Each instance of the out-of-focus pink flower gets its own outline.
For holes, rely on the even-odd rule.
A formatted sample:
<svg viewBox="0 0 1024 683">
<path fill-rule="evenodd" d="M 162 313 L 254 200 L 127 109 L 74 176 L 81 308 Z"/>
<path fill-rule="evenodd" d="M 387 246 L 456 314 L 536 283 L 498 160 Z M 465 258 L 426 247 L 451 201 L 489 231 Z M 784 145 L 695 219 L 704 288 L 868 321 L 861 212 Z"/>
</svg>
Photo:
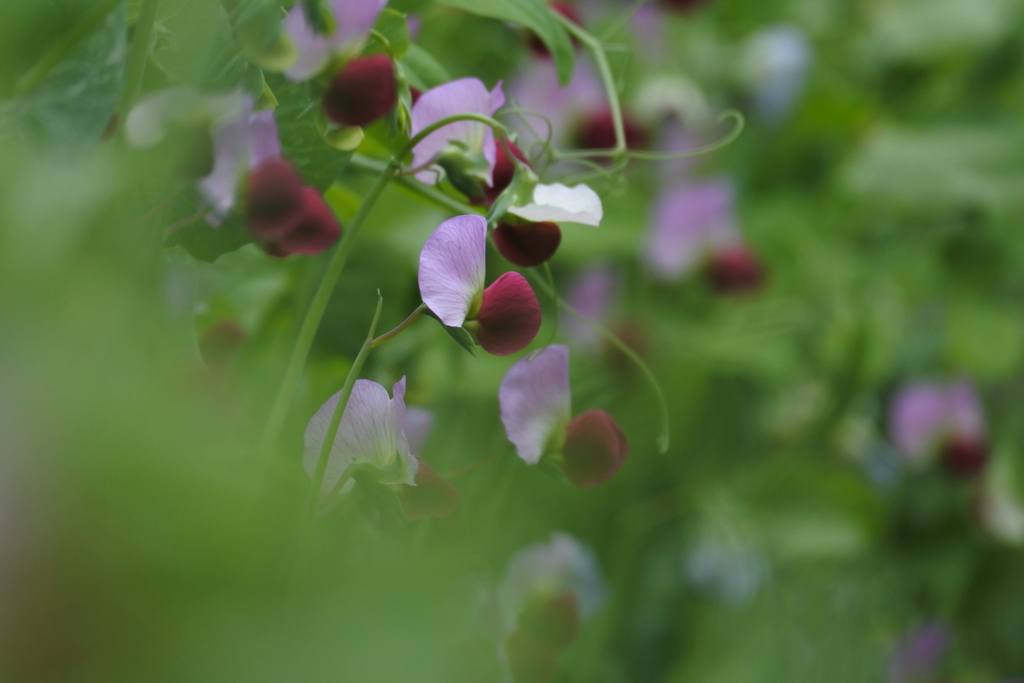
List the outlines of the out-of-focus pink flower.
<svg viewBox="0 0 1024 683">
<path fill-rule="evenodd" d="M 630 453 L 624 434 L 616 421 L 603 410 L 589 410 L 571 420 L 571 400 L 569 376 L 569 349 L 561 345 L 551 345 L 539 353 L 522 359 L 510 368 L 499 388 L 501 415 L 508 439 L 516 446 L 518 456 L 529 465 L 536 465 L 545 457 L 550 457 L 574 484 L 585 487 L 593 487 L 608 480 L 621 468 Z"/>
<path fill-rule="evenodd" d="M 301 2 L 296 2 L 289 11 L 282 25 L 298 54 L 297 60 L 284 72 L 293 81 L 307 80 L 321 71 L 335 56 L 353 57 L 360 51 L 367 36 L 388 0 L 330 0 L 335 27 L 332 35 L 319 35 L 309 23 Z"/>
<path fill-rule="evenodd" d="M 566 302 L 581 315 L 599 324 L 605 324 L 618 283 L 618 279 L 612 267 L 606 264 L 590 265 L 579 273 L 569 285 L 566 295 Z M 592 328 L 573 317 L 565 317 L 564 328 L 567 336 L 573 343 L 586 348 L 594 348 L 600 343 L 600 337 Z"/>
<path fill-rule="evenodd" d="M 246 99 L 244 107 L 238 115 L 217 125 L 212 132 L 214 148 L 214 167 L 211 173 L 200 181 L 200 189 L 217 213 L 224 217 L 235 205 L 239 194 L 240 185 L 247 172 L 267 160 L 279 158 L 281 154 L 276 125 L 272 112 L 268 110 L 253 112 L 251 99 Z"/>
<path fill-rule="evenodd" d="M 648 234 L 644 250 L 645 261 L 653 274 L 662 280 L 677 280 L 693 270 L 712 252 L 743 245 L 733 207 L 735 192 L 733 184 L 724 178 L 704 181 L 685 181 L 668 188 L 655 203 L 651 228 Z"/>
<path fill-rule="evenodd" d="M 360 467 L 372 472 L 382 483 L 414 485 L 420 462 L 410 453 L 404 430 L 405 405 L 404 401 L 405 377 L 393 386 L 393 398 L 389 397 L 387 390 L 378 383 L 362 379 L 355 382 L 336 434 L 323 479 L 322 490 L 328 493 L 353 467 Z M 316 468 L 333 414 L 341 395 L 340 390 L 324 404 L 311 419 L 305 431 L 305 448 L 303 460 L 307 472 L 312 476 Z"/>
<path fill-rule="evenodd" d="M 517 115 L 516 119 L 519 132 L 528 143 L 547 140 L 550 124 L 552 144 L 557 147 L 564 147 L 569 143 L 579 123 L 588 113 L 602 111 L 608 105 L 600 82 L 589 63 L 578 58 L 572 80 L 564 87 L 560 86 L 554 64 L 549 60 L 532 60 L 509 86 L 509 95 L 520 107 L 537 113 Z"/>
<path fill-rule="evenodd" d="M 889 661 L 888 676 L 890 683 L 924 683 L 933 677 L 949 647 L 951 634 L 947 626 L 938 622 L 928 622 L 911 630 L 898 641 Z"/>
<path fill-rule="evenodd" d="M 500 83 L 490 92 L 480 80 L 473 78 L 461 78 L 431 89 L 419 96 L 411 111 L 411 134 L 415 136 L 429 126 L 448 117 L 468 113 L 491 116 L 506 102 Z M 452 144 L 463 154 L 481 154 L 486 163 L 486 168 L 479 169 L 480 179 L 485 185 L 491 185 L 497 152 L 493 131 L 486 124 L 470 121 L 459 121 L 444 126 L 425 137 L 413 151 L 413 167 L 420 168 L 438 160 Z M 434 165 L 433 170 L 420 171 L 416 176 L 422 183 L 433 185 L 437 180 L 442 167 Z"/>
<path fill-rule="evenodd" d="M 973 384 L 966 380 L 951 383 L 919 382 L 909 384 L 900 389 L 893 399 L 890 409 L 889 421 L 890 437 L 903 457 L 911 464 L 921 464 L 941 450 L 947 466 L 958 474 L 973 474 L 982 469 L 987 461 L 986 433 L 982 406 Z"/>
<path fill-rule="evenodd" d="M 514 272 L 505 273 L 484 289 L 487 223 L 483 217 L 476 215 L 454 217 L 442 223 L 426 242 L 421 252 L 418 278 L 422 300 L 444 325 L 451 327 L 465 327 L 474 333 L 479 344 L 488 352 L 495 355 L 509 355 L 526 347 L 537 334 L 541 323 L 541 311 L 535 295 L 523 276 Z"/>
</svg>

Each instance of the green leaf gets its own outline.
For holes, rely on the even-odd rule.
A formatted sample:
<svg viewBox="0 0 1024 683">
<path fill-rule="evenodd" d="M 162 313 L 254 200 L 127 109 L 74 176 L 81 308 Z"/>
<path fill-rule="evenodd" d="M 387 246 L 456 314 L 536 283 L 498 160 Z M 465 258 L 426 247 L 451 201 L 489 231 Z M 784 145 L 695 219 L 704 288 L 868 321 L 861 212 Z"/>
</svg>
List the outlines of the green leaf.
<svg viewBox="0 0 1024 683">
<path fill-rule="evenodd" d="M 440 3 L 466 11 L 477 15 L 516 23 L 532 30 L 548 48 L 554 59 L 561 84 L 566 85 L 572 77 L 574 62 L 574 53 L 570 39 L 554 13 L 543 0 L 439 0 Z"/>
<path fill-rule="evenodd" d="M 981 380 L 995 380 L 1010 374 L 1020 365 L 1024 343 L 1024 320 L 1018 311 L 1011 307 L 971 296 L 962 296 L 954 299 L 948 309 L 946 319 L 946 354 L 949 361 L 954 367 Z"/>
<path fill-rule="evenodd" d="M 411 37 L 405 15 L 390 9 L 385 9 L 380 15 L 374 29 L 388 41 L 391 55 L 394 59 L 398 60 L 405 56 L 411 44 Z"/>
<path fill-rule="evenodd" d="M 424 91 L 452 80 L 450 74 L 431 54 L 416 44 L 411 44 L 401 63 L 410 85 Z"/>
<path fill-rule="evenodd" d="M 229 20 L 237 42 L 243 53 L 254 64 L 272 71 L 283 71 L 297 59 L 297 50 L 280 27 L 283 15 L 280 5 L 272 0 L 246 0 L 230 12 Z"/>
<path fill-rule="evenodd" d="M 199 220 L 175 232 L 166 242 L 167 247 L 180 246 L 199 261 L 212 262 L 222 255 L 236 250 L 254 241 L 241 218 L 234 213 L 218 226 L 212 226 L 205 220 Z"/>
<path fill-rule="evenodd" d="M 98 143 L 116 110 L 123 84 L 126 53 L 126 10 L 123 4 L 107 15 L 94 32 L 85 37 L 65 59 L 52 68 L 38 84 L 21 98 L 13 109 L 20 125 L 40 140 L 67 151 Z"/>
<path fill-rule="evenodd" d="M 274 93 L 279 103 L 275 115 L 283 156 L 296 166 L 305 182 L 322 190 L 329 188 L 351 158 L 351 152 L 343 152 L 326 143 L 315 125 L 320 102 L 312 99 L 306 86 L 294 83 L 277 74 L 266 74 L 267 85 Z"/>
</svg>

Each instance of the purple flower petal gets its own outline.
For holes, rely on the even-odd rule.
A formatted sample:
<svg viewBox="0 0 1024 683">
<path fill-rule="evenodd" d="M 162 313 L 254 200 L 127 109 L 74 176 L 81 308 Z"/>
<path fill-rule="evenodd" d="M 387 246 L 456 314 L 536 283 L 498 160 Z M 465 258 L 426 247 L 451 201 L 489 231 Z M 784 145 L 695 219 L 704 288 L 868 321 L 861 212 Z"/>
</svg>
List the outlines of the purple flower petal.
<svg viewBox="0 0 1024 683">
<path fill-rule="evenodd" d="M 951 385 L 948 390 L 947 395 L 950 427 L 958 437 L 967 438 L 982 438 L 985 434 L 985 423 L 982 405 L 977 393 L 976 388 L 970 380 L 959 380 Z"/>
<path fill-rule="evenodd" d="M 711 250 L 740 243 L 741 239 L 736 226 L 736 219 L 733 211 L 734 189 L 731 181 L 719 179 L 700 182 L 687 182 L 674 186 L 664 193 L 655 206 L 652 229 L 648 235 L 645 250 L 645 260 L 655 276 L 667 280 L 679 278 L 688 272 Z"/>
<path fill-rule="evenodd" d="M 422 455 L 423 447 L 433 425 L 434 417 L 432 411 L 419 407 L 407 407 L 403 425 L 404 431 L 411 453 L 418 456 Z"/>
<path fill-rule="evenodd" d="M 247 169 L 253 168 L 268 159 L 280 156 L 280 144 L 278 140 L 277 130 L 272 111 L 264 110 L 253 113 L 251 99 L 247 98 L 240 113 L 216 126 L 211 133 L 214 146 L 214 167 L 212 172 L 200 181 L 200 189 L 216 212 L 223 217 L 234 207 L 239 188 L 239 184 Z"/>
<path fill-rule="evenodd" d="M 557 147 L 565 146 L 575 126 L 586 114 L 607 107 L 606 96 L 599 79 L 587 60 L 577 59 L 572 79 L 564 88 L 560 86 L 556 69 L 553 60 L 541 59 L 532 61 L 509 86 L 510 97 L 523 108 L 537 113 L 519 115 L 515 117 L 517 128 L 527 141 L 547 140 L 550 125 L 552 136 L 552 143 Z"/>
<path fill-rule="evenodd" d="M 331 0 L 330 4 L 334 15 L 336 29 L 332 36 L 318 35 L 308 23 L 301 2 L 296 2 L 289 11 L 283 24 L 298 53 L 298 60 L 284 72 L 292 81 L 304 81 L 317 74 L 328 62 L 333 55 L 356 52 L 375 23 L 387 0 Z"/>
<path fill-rule="evenodd" d="M 562 345 L 551 345 L 532 358 L 528 356 L 520 360 L 509 369 L 499 388 L 499 400 L 502 420 L 508 438 L 516 447 L 518 456 L 529 465 L 536 465 L 551 445 L 552 440 L 561 430 L 562 438 L 571 418 L 571 403 L 569 369 L 569 349 Z"/>
<path fill-rule="evenodd" d="M 367 380 L 356 380 L 337 433 L 324 475 L 323 490 L 330 491 L 352 464 L 368 464 L 384 473 L 384 483 L 413 485 L 419 462 L 410 454 L 403 428 L 405 413 L 404 396 L 406 382 L 404 378 L 393 386 L 394 398 L 389 398 L 387 390 L 378 383 Z M 305 433 L 304 465 L 310 476 L 314 473 L 333 413 L 341 394 L 340 391 L 327 401 L 310 420 Z"/>
<path fill-rule="evenodd" d="M 473 303 L 482 292 L 484 287 L 487 222 L 481 215 L 466 215 L 452 218 L 442 223 L 427 240 L 421 252 L 418 278 L 422 300 L 433 313 L 447 326 L 458 327 L 463 324 Z"/>
<path fill-rule="evenodd" d="M 965 379 L 950 385 L 927 382 L 912 383 L 902 388 L 893 399 L 890 411 L 890 437 L 901 453 L 912 462 L 922 462 L 943 438 L 950 436 L 961 438 L 983 438 L 985 430 L 982 408 L 973 385 Z"/>
<path fill-rule="evenodd" d="M 436 87 L 422 94 L 411 110 L 411 132 L 414 136 L 435 122 L 459 114 L 472 113 L 490 116 L 505 103 L 500 81 L 492 91 L 488 92 L 485 85 L 476 78 L 462 78 Z M 496 159 L 496 147 L 492 129 L 484 124 L 470 121 L 460 121 L 445 126 L 429 135 L 417 145 L 413 152 L 413 167 L 425 166 L 453 140 L 463 143 L 472 151 L 481 151 L 489 164 L 487 184 L 491 185 L 491 177 Z M 417 179 L 426 184 L 435 184 L 437 177 L 436 172 L 424 171 L 417 174 Z"/>
<path fill-rule="evenodd" d="M 281 157 L 281 150 L 277 127 L 272 110 L 265 109 L 251 115 L 249 127 L 252 148 L 249 160 L 249 169 L 254 168 L 267 159 Z"/>
</svg>

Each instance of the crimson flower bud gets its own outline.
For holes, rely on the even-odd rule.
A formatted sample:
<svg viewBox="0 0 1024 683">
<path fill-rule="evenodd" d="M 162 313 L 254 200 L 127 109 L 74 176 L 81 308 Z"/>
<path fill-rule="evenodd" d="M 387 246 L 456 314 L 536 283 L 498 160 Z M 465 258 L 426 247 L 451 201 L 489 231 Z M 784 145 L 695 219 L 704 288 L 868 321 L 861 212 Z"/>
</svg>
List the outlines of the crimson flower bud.
<svg viewBox="0 0 1024 683">
<path fill-rule="evenodd" d="M 417 458 L 419 462 L 419 468 L 415 477 L 416 486 L 399 485 L 399 496 L 406 519 L 411 521 L 425 517 L 446 517 L 453 513 L 458 506 L 460 498 L 459 491 L 444 479 L 432 468 L 421 459 Z"/>
<path fill-rule="evenodd" d="M 765 271 L 762 263 L 755 253 L 744 246 L 736 246 L 720 250 L 712 255 L 706 267 L 706 274 L 717 292 L 725 294 L 734 294 L 750 292 L 759 288 L 765 280 Z"/>
<path fill-rule="evenodd" d="M 490 354 L 500 356 L 509 355 L 523 349 L 537 336 L 542 320 L 541 310 L 535 294 L 523 276 L 515 272 L 507 272 L 484 290 L 479 314 L 476 319 L 479 326 L 476 335 L 480 346 Z"/>
<path fill-rule="evenodd" d="M 528 162 L 525 154 L 511 141 L 496 144 L 496 154 L 495 163 L 492 173 L 492 185 L 484 189 L 484 199 L 487 206 L 491 205 L 506 188 L 510 185 L 513 180 L 516 167 L 514 162 L 505 151 L 505 145 L 507 145 L 513 156 L 523 162 Z"/>
<path fill-rule="evenodd" d="M 568 426 L 563 452 L 564 459 L 563 470 L 571 482 L 582 487 L 593 487 L 611 478 L 622 466 L 629 454 L 629 450 L 626 438 L 620 426 L 612 417 L 602 410 L 589 410 L 577 416 Z"/>
<path fill-rule="evenodd" d="M 949 440 L 943 449 L 942 458 L 946 470 L 957 477 L 968 478 L 977 475 L 987 466 L 989 459 L 989 449 L 987 443 L 979 437 L 965 436 L 958 436 Z"/>
<path fill-rule="evenodd" d="M 551 8 L 574 23 L 581 24 L 579 15 L 574 4 L 567 2 L 554 1 L 548 3 Z M 531 32 L 529 39 L 529 46 L 532 52 L 539 57 L 550 57 L 551 53 L 543 42 L 536 34 Z M 577 41 L 573 38 L 574 45 Z"/>
<path fill-rule="evenodd" d="M 393 66 L 390 58 L 384 55 L 374 55 L 353 59 L 333 77 L 323 98 L 324 111 L 331 121 L 341 126 L 365 126 L 381 118 L 390 112 L 397 103 L 397 92 Z"/>
<path fill-rule="evenodd" d="M 561 232 L 559 226 L 553 222 L 532 223 L 530 222 L 501 222 L 492 233 L 492 238 L 499 253 L 512 263 L 522 267 L 531 267 L 544 263 L 554 255 L 561 241 Z"/>
<path fill-rule="evenodd" d="M 287 162 L 280 158 L 273 158 L 265 161 L 256 167 L 250 174 L 247 182 L 245 208 L 245 219 L 254 236 L 260 241 L 277 238 L 293 229 L 302 216 L 304 200 L 302 182 L 296 170 Z"/>
<path fill-rule="evenodd" d="M 333 212 L 315 188 L 307 187 L 302 190 L 303 205 L 297 221 L 289 231 L 262 243 L 265 252 L 273 256 L 284 257 L 300 254 L 305 255 L 316 255 L 331 247 L 338 239 L 341 233 L 341 227 Z"/>
<path fill-rule="evenodd" d="M 565 648 L 575 641 L 579 633 L 580 621 L 578 601 L 573 593 L 567 592 L 529 606 L 519 617 L 519 631 L 555 649 Z"/>
<path fill-rule="evenodd" d="M 604 109 L 592 113 L 586 116 L 578 126 L 574 138 L 575 146 L 581 149 L 611 149 L 615 147 L 616 141 L 613 115 L 610 109 Z M 638 122 L 627 114 L 623 113 L 623 126 L 627 147 L 631 149 L 643 148 L 646 141 L 646 131 Z"/>
<path fill-rule="evenodd" d="M 513 680 L 517 683 L 545 683 L 552 678 L 557 668 L 559 652 L 555 649 L 539 641 L 530 635 L 518 631 L 505 640 L 505 649 Z"/>
</svg>

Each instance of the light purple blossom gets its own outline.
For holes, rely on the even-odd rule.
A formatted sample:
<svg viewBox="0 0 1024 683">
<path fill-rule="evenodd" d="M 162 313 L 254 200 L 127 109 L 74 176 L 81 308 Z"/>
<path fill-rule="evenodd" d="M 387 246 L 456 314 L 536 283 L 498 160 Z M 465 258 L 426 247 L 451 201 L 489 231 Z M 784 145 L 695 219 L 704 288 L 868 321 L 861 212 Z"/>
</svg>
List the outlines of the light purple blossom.
<svg viewBox="0 0 1024 683">
<path fill-rule="evenodd" d="M 669 280 L 679 279 L 690 271 L 713 251 L 742 244 L 733 207 L 735 193 L 733 184 L 726 178 L 702 181 L 685 181 L 668 188 L 657 201 L 654 208 L 652 224 L 644 248 L 644 259 L 653 274 L 660 279 Z"/>
<path fill-rule="evenodd" d="M 910 631 L 897 642 L 888 665 L 888 676 L 890 683 L 915 683 L 930 680 L 946 653 L 950 644 L 951 634 L 947 626 L 937 622 L 928 622 Z"/>
<path fill-rule="evenodd" d="M 425 408 L 414 406 L 406 406 L 403 427 L 410 451 L 413 455 L 422 456 L 425 443 L 433 426 L 434 418 L 433 412 Z"/>
<path fill-rule="evenodd" d="M 468 113 L 492 116 L 505 102 L 500 82 L 490 92 L 480 80 L 473 78 L 461 78 L 431 89 L 422 94 L 411 110 L 411 135 L 415 135 L 436 122 L 455 115 Z M 442 127 L 424 138 L 413 151 L 413 166 L 419 168 L 427 166 L 453 142 L 462 146 L 470 153 L 481 153 L 488 164 L 485 181 L 490 186 L 496 158 L 496 145 L 493 132 L 490 127 L 482 123 L 470 121 L 458 121 Z M 441 171 L 435 166 L 430 170 L 420 171 L 416 176 L 419 181 L 430 185 L 435 184 Z"/>
<path fill-rule="evenodd" d="M 923 462 L 944 439 L 953 436 L 968 438 L 980 438 L 984 436 L 985 426 L 982 407 L 973 384 L 965 379 L 951 383 L 921 382 L 909 384 L 900 389 L 892 401 L 889 418 L 890 437 L 902 455 L 909 461 L 915 463 Z"/>
<path fill-rule="evenodd" d="M 553 144 L 557 147 L 565 147 L 575 126 L 586 114 L 606 108 L 606 97 L 598 77 L 589 63 L 582 59 L 577 59 L 572 79 L 564 88 L 559 83 L 556 69 L 552 60 L 534 59 L 509 86 L 509 97 L 522 108 L 537 113 L 533 114 L 521 114 L 516 117 L 518 130 L 527 142 L 547 139 L 550 125 Z"/>
<path fill-rule="evenodd" d="M 539 353 L 522 359 L 512 366 L 504 378 L 499 389 L 501 416 L 508 438 L 516 447 L 518 456 L 529 465 L 536 465 L 546 453 L 560 448 L 571 419 L 571 400 L 569 370 L 569 349 L 562 345 L 551 345 Z"/>
<path fill-rule="evenodd" d="M 241 184 L 248 170 L 254 168 L 267 159 L 279 157 L 281 153 L 275 121 L 271 110 L 252 111 L 252 101 L 248 99 L 239 115 L 215 127 L 212 132 L 214 151 L 214 166 L 212 172 L 200 181 L 200 189 L 217 213 L 222 216 L 226 215 L 235 205 Z"/>
<path fill-rule="evenodd" d="M 375 382 L 360 379 L 355 382 L 348 402 L 345 408 L 329 458 L 323 482 L 323 491 L 330 491 L 352 466 L 366 466 L 374 469 L 383 483 L 413 485 L 420 463 L 411 454 L 404 430 L 405 414 L 405 377 L 393 386 L 393 398 L 389 397 L 386 388 Z M 305 448 L 303 461 L 308 474 L 313 475 L 326 437 L 330 422 L 341 393 L 337 392 L 314 415 L 307 426 L 304 438 Z"/>
<path fill-rule="evenodd" d="M 479 307 L 484 287 L 487 229 L 487 221 L 482 217 L 475 214 L 455 217 L 443 222 L 428 239 L 421 252 L 418 279 L 422 300 L 445 326 L 456 327 L 463 325 L 472 308 Z"/>
<path fill-rule="evenodd" d="M 606 264 L 590 265 L 578 274 L 567 289 L 566 300 L 569 305 L 583 316 L 599 324 L 605 324 L 618 283 L 618 279 L 612 267 Z M 582 347 L 593 348 L 599 344 L 601 338 L 592 328 L 573 317 L 567 317 L 564 323 L 564 330 L 570 341 Z"/>
<path fill-rule="evenodd" d="M 596 560 L 593 554 L 575 538 L 563 532 L 554 532 L 548 542 L 532 544 L 521 549 L 512 557 L 498 591 L 498 608 L 504 631 L 508 634 L 515 632 L 519 617 L 526 605 L 535 600 L 554 597 L 568 593 L 575 597 L 581 622 L 594 614 L 603 602 L 605 591 Z"/>
<path fill-rule="evenodd" d="M 292 81 L 304 81 L 320 72 L 334 56 L 351 57 L 359 53 L 367 36 L 388 0 L 330 0 L 335 26 L 335 32 L 330 36 L 317 34 L 308 22 L 301 2 L 296 2 L 289 11 L 283 23 L 283 27 L 297 51 L 298 59 L 284 72 Z"/>
</svg>

